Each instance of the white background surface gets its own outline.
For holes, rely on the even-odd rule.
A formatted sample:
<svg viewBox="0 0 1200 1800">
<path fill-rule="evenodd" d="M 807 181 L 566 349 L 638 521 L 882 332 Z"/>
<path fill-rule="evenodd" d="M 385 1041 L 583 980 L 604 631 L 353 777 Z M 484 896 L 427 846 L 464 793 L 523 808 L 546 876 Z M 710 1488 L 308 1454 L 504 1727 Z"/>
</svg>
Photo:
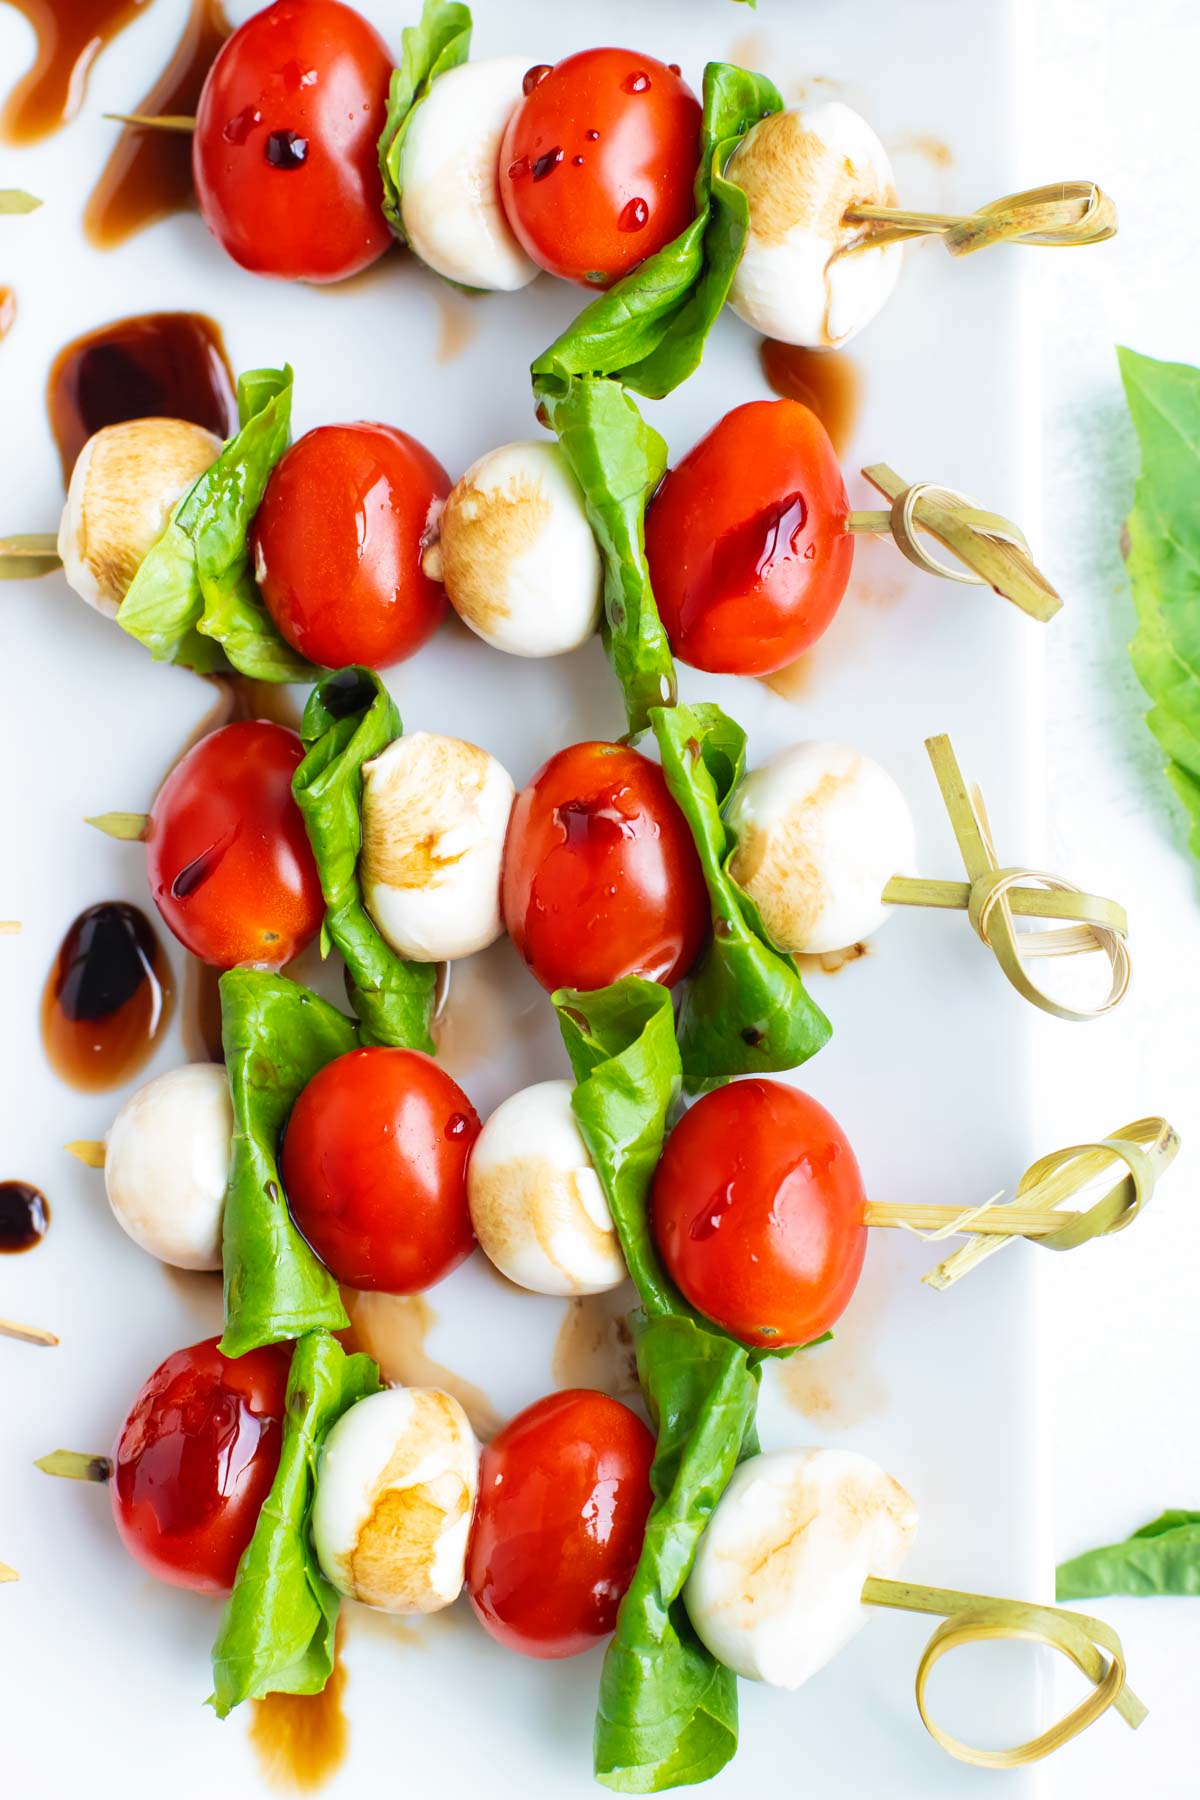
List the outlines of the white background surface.
<svg viewBox="0 0 1200 1800">
<path fill-rule="evenodd" d="M 1195 1089 L 1200 933 L 1194 878 L 1123 653 L 1132 617 L 1113 543 L 1134 470 L 1110 344 L 1197 360 L 1193 81 L 1198 29 L 1185 0 L 1045 0 L 1020 6 L 1026 107 L 1010 134 L 1005 0 L 803 5 L 764 0 L 757 16 L 710 1 L 605 9 L 605 34 L 679 57 L 667 17 L 686 17 L 685 70 L 736 49 L 787 85 L 788 71 L 837 77 L 888 138 L 932 132 L 954 153 L 941 175 L 911 152 L 897 162 L 908 193 L 964 204 L 1057 175 L 1095 175 L 1122 205 L 1122 235 L 1107 249 L 1075 254 L 998 251 L 956 269 L 935 248 L 913 258 L 895 305 L 861 343 L 868 397 L 856 451 L 951 480 L 1023 520 L 1068 605 L 1046 635 L 1048 736 L 1047 865 L 1127 902 L 1134 922 L 1135 992 L 1109 1023 L 1038 1031 L 967 937 L 936 917 L 896 919 L 869 961 L 816 988 L 839 1034 L 803 1079 L 847 1124 L 876 1192 L 927 1197 L 929 1186 L 992 1190 L 1040 1151 L 1161 1110 L 1200 1145 Z M 176 1761 L 176 1790 L 259 1791 L 238 1733 L 197 1712 L 204 1673 L 195 1604 L 143 1583 L 115 1551 L 99 1496 L 43 1486 L 14 1495 L 6 1471 L 54 1444 L 102 1440 L 147 1369 L 180 1339 L 179 1293 L 130 1251 L 55 1146 L 104 1129 L 109 1102 L 68 1097 L 31 1067 L 27 1022 L 57 936 L 77 907 L 107 891 L 141 897 L 140 871 L 76 825 L 81 813 L 148 802 L 153 771 L 203 707 L 187 677 L 150 667 L 67 595 L 18 599 L 2 618 L 14 742 L 3 769 L 8 843 L 54 843 L 53 869 L 6 851 L 2 913 L 29 921 L 5 1000 L 4 1147 L 11 1170 L 43 1182 L 56 1204 L 56 1230 L 35 1259 L 0 1272 L 0 1311 L 71 1322 L 53 1366 L 4 1357 L 0 1550 L 26 1577 L 5 1599 L 0 1665 L 39 1668 L 0 1764 L 30 1796 L 57 1796 L 71 1771 L 118 1775 L 124 1729 L 136 1730 L 139 1760 Z M 915 1489 L 924 1517 L 914 1577 L 1028 1593 L 1060 1556 L 1200 1498 L 1195 1279 L 1200 1243 L 1187 1149 L 1151 1213 L 1119 1242 L 1073 1259 L 1009 1252 L 936 1306 L 955 1312 L 940 1341 L 918 1274 L 930 1253 L 899 1241 L 876 1244 L 829 1383 L 839 1402 L 819 1431 L 874 1453 Z M 49 351 L 80 329 L 138 306 L 198 306 L 222 320 L 239 365 L 291 356 L 298 369 L 298 427 L 363 412 L 395 418 L 426 438 L 455 472 L 483 447 L 528 431 L 523 364 L 577 308 L 576 295 L 545 280 L 526 299 L 489 301 L 485 329 L 445 374 L 432 367 L 441 304 L 434 284 L 394 267 L 352 295 L 281 292 L 233 271 L 192 220 L 174 220 L 113 256 L 75 260 L 51 210 L 5 230 L 4 261 L 25 309 L 0 358 L 4 525 L 36 529 L 56 503 L 56 464 L 42 425 L 40 393 Z M 959 593 L 919 582 L 897 606 L 850 604 L 827 643 L 804 717 L 746 684 L 705 684 L 752 725 L 757 751 L 805 731 L 843 736 L 884 757 L 912 797 L 930 874 L 955 872 L 919 737 L 946 727 L 1001 818 L 1019 825 L 1025 748 L 1038 760 L 1041 652 L 1008 609 L 958 605 Z M 377 1773 L 434 1792 L 439 1747 L 396 1743 L 406 1712 L 440 1725 L 450 1768 L 486 1774 L 492 1792 L 583 1795 L 594 1667 L 544 1672 L 494 1654 L 480 1634 L 450 1625 L 398 1669 L 392 1647 L 351 1638 L 353 1734 Z M 796 1703 L 743 1689 L 743 1750 L 715 1791 L 733 1800 L 762 1792 L 784 1763 L 821 1797 L 1024 1794 L 1031 1781 L 962 1770 L 923 1738 L 906 1688 L 922 1627 L 885 1618 Z M 522 778 L 558 743 L 617 725 L 600 659 L 588 653 L 540 673 L 496 658 L 460 636 L 441 646 L 435 686 L 401 670 L 392 682 L 408 721 L 478 735 Z M 1181 1602 L 1107 1603 L 1152 1716 L 1136 1739 L 1110 1718 L 1046 1770 L 1051 1792 L 1177 1796 L 1192 1791 L 1197 1613 Z M 173 39 L 180 0 L 160 0 L 97 65 L 84 120 L 23 161 L 18 178 L 78 206 L 109 141 L 100 110 L 130 103 Z M 677 448 L 757 385 L 751 338 L 726 318 L 708 367 L 656 416 Z M 480 1106 L 557 1065 L 547 1033 L 523 1028 L 537 997 L 498 956 L 490 962 L 522 1038 L 503 1064 L 462 1074 Z M 515 44 L 498 3 L 478 6 L 480 51 L 526 48 L 547 59 L 588 39 L 572 7 L 527 9 L 541 24 Z M 493 1333 L 433 1344 L 513 1408 L 549 1384 L 527 1357 L 496 1368 Z M 920 1061 L 953 1030 L 982 1040 L 936 1122 Z M 1023 378 L 1040 379 L 1044 404 L 1045 526 L 1026 504 L 1039 470 L 1022 419 Z M 545 1358 L 557 1315 L 533 1301 L 522 1312 Z M 47 1746 L 63 1715 L 87 1722 L 90 1747 Z M 465 1319 L 491 1292 L 483 1280 L 437 1308 Z M 1036 333 L 1023 343 L 1015 320 L 1022 284 L 1034 284 Z M 0 8 L 0 68 L 27 39 Z M 1050 1333 L 1035 1343 L 1029 1293 L 1035 1266 Z M 766 1408 L 773 1441 L 798 1435 L 795 1414 Z M 989 690 L 977 698 L 964 675 L 987 667 Z"/>
</svg>

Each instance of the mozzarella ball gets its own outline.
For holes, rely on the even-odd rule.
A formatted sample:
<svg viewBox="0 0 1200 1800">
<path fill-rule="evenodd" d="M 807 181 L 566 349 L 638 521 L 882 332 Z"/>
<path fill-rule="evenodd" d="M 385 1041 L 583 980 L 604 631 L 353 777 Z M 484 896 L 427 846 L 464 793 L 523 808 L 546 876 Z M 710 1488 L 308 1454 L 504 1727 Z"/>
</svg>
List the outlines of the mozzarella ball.
<svg viewBox="0 0 1200 1800">
<path fill-rule="evenodd" d="M 497 760 L 471 743 L 418 731 L 398 738 L 363 768 L 361 880 L 366 907 L 383 937 L 400 956 L 419 962 L 449 961 L 485 948 L 501 934 L 500 874 L 504 840 L 515 791 L 511 777 Z"/>
<path fill-rule="evenodd" d="M 184 1269 L 209 1270 L 222 1267 L 222 1216 L 231 1162 L 234 1121 L 226 1069 L 217 1063 L 196 1063 L 169 1070 L 137 1090 L 122 1106 L 107 1137 L 104 1171 L 107 1196 L 117 1221 L 133 1240 L 159 1260 Z"/>
<path fill-rule="evenodd" d="M 484 1125 L 474 1145 L 468 1167 L 468 1202 L 476 1235 L 485 1254 L 511 1281 L 536 1292 L 564 1297 L 598 1293 L 615 1288 L 625 1279 L 626 1269 L 607 1201 L 571 1108 L 572 1083 L 552 1079 L 520 1091 L 501 1104 Z"/>
<path fill-rule="evenodd" d="M 895 1578 L 904 1563 L 917 1527 L 916 1508 L 907 1493 L 875 1463 L 856 1453 L 821 1447 L 755 1454 L 736 1469 L 701 1538 L 685 1591 L 685 1603 L 696 1632 L 715 1657 L 738 1675 L 788 1689 L 798 1688 L 838 1653 L 870 1616 L 860 1597 L 866 1577 Z"/>
<path fill-rule="evenodd" d="M 727 165 L 726 177 L 747 193 L 750 217 L 746 243 L 731 286 L 729 302 L 738 316 L 764 335 L 791 344 L 817 348 L 836 347 L 848 341 L 878 314 L 894 289 L 903 259 L 901 243 L 861 245 L 864 226 L 844 220 L 850 205 L 896 206 L 892 167 L 884 147 L 864 118 L 839 101 L 772 114 L 758 122 L 745 136 Z"/>
<path fill-rule="evenodd" d="M 417 256 L 438 274 L 470 288 L 505 291 L 522 289 L 536 277 L 539 268 L 525 255 L 509 225 L 499 197 L 498 164 L 501 139 L 512 112 L 522 99 L 522 77 L 529 64 L 520 57 L 468 62 L 439 76 L 413 114 L 400 155 L 401 217 L 406 236 Z"/>
<path fill-rule="evenodd" d="M 362 1399 L 347 1410 L 329 1432 L 321 1451 L 311 1522 L 313 1544 L 324 1574 L 340 1593 L 389 1613 L 430 1613 L 452 1604 L 462 1588 L 468 1537 L 477 1491 L 479 1449 L 464 1410 L 452 1396 L 436 1388 L 391 1388 Z"/>
<path fill-rule="evenodd" d="M 574 649 L 593 636 L 600 618 L 604 571 L 580 487 L 558 443 L 522 441 L 495 449 L 474 463 L 453 487 L 440 518 L 440 540 L 424 558 L 425 572 L 442 580 L 452 605 L 471 630 L 498 649 L 525 657 L 548 657 Z"/>
<path fill-rule="evenodd" d="M 756 904 L 768 934 L 779 949 L 795 954 L 831 952 L 856 944 L 876 931 L 889 913 L 881 898 L 891 876 L 910 873 L 915 857 L 914 827 L 907 803 L 893 778 L 875 761 L 846 746 L 824 741 L 794 744 L 747 774 L 730 802 L 725 821 L 737 839 L 729 872 Z"/>
<path fill-rule="evenodd" d="M 68 584 L 92 607 L 109 617 L 114 617 L 141 563 L 163 533 L 178 503 L 222 451 L 222 441 L 198 424 L 173 419 L 145 418 L 102 428 L 87 441 L 73 469 L 56 545 Z"/>
</svg>

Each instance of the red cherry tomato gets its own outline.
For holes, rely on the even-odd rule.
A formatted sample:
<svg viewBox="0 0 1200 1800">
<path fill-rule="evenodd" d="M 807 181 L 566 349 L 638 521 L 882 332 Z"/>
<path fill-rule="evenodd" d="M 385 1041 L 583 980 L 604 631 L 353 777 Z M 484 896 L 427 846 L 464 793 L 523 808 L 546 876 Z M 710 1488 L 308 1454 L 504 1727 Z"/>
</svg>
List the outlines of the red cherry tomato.
<svg viewBox="0 0 1200 1800">
<path fill-rule="evenodd" d="M 401 431 L 383 424 L 359 423 L 321 427 L 306 433 L 286 452 L 271 474 L 251 532 L 256 573 L 267 608 L 287 643 L 314 662 L 336 668 L 357 662 L 378 669 L 409 656 L 427 640 L 448 610 L 444 589 L 421 570 L 423 541 L 434 505 L 450 492 L 448 473 L 421 444 Z"/>
<path fill-rule="evenodd" d="M 465 1093 L 430 1057 L 406 1049 L 376 1046 L 350 1051 L 324 1067 L 300 1094 L 286 1128 L 280 1169 L 292 1217 L 314 1250 L 339 1281 L 353 1288 L 413 1295 L 441 1280 L 469 1255 L 475 1243 L 467 1202 L 466 1165 L 481 1123 Z"/>
<path fill-rule="evenodd" d="M 507 832 L 502 880 L 502 908 L 507 931 L 539 982 L 550 991 L 560 986 L 594 990 L 631 973 L 672 985 L 686 973 L 700 950 L 709 921 L 709 902 L 700 864 L 686 821 L 668 790 L 660 767 L 632 749 L 605 742 L 587 742 L 563 750 L 546 762 L 516 799 Z"/>
<path fill-rule="evenodd" d="M 652 1229 L 667 1268 L 688 1301 L 743 1343 L 764 1349 L 805 1344 L 829 1329 L 846 1307 L 860 1276 L 866 1246 L 865 1199 L 858 1165 L 848 1141 L 831 1115 L 811 1097 L 775 1081 L 749 1078 L 705 1095 L 686 1113 L 668 1138 L 652 1189 Z"/>
<path fill-rule="evenodd" d="M 383 213 L 376 144 L 385 122 L 392 58 L 381 36 L 359 13 L 335 0 L 277 0 L 233 31 L 213 62 L 200 95 L 193 138 L 193 178 L 201 212 L 210 231 L 238 264 L 257 274 L 322 283 L 347 278 L 376 260 L 392 241 Z"/>
<path fill-rule="evenodd" d="M 748 403 L 732 410 L 665 476 L 646 514 L 646 549 L 654 591 L 673 650 L 684 661 L 705 671 L 762 675 L 785 667 L 815 642 L 828 627 L 846 590 L 853 558 L 853 537 L 845 530 L 848 500 L 834 450 L 819 419 L 799 402 L 783 399 Z"/>
<path fill-rule="evenodd" d="M 501 199 L 510 225 L 531 259 L 554 275 L 596 287 L 607 287 L 682 232 L 694 218 L 693 184 L 699 159 L 700 105 L 676 69 L 628 50 L 601 48 L 574 54 L 551 68 L 541 64 L 525 76 L 526 97 L 509 119 L 499 157 Z"/>
<path fill-rule="evenodd" d="M 551 1395 L 520 1412 L 484 1449 L 480 1466 L 479 1497 L 467 1556 L 466 1585 L 475 1612 L 488 1633 L 505 1646 L 535 1658 L 561 1658 L 584 1652 L 614 1629 L 618 1607 L 636 1568 L 652 1498 L 649 1478 L 655 1441 L 644 1423 L 625 1406 L 601 1393 L 576 1388 Z"/>
<path fill-rule="evenodd" d="M 248 963 L 278 968 L 296 956 L 317 933 L 325 910 L 316 865 L 291 788 L 292 777 L 305 752 L 297 733 L 265 720 L 232 723 L 203 737 L 178 763 L 161 788 L 151 811 L 147 842 L 147 868 L 152 895 L 167 925 L 186 948 L 202 960 L 224 970 Z"/>
<path fill-rule="evenodd" d="M 214 1337 L 169 1356 L 143 1386 L 122 1426 L 114 1450 L 110 1495 L 117 1531 L 130 1554 L 161 1581 L 200 1592 L 223 1593 L 232 1587 L 239 1559 L 249 1543 L 279 1462 L 291 1346 L 260 1347 L 234 1360 L 223 1356 Z"/>
</svg>

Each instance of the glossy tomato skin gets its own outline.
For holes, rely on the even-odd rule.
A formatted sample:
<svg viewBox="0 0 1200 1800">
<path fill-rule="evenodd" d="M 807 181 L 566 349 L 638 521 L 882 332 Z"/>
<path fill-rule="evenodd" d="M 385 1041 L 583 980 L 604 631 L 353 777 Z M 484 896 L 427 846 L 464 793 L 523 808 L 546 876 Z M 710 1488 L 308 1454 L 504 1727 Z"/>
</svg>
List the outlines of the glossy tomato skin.
<svg viewBox="0 0 1200 1800">
<path fill-rule="evenodd" d="M 467 1557 L 466 1587 L 478 1619 L 495 1640 L 527 1656 L 547 1659 L 568 1657 L 587 1650 L 614 1630 L 618 1607 L 636 1569 L 652 1498 L 650 1475 L 655 1440 L 645 1425 L 629 1408 L 603 1394 L 582 1388 L 552 1394 L 515 1416 L 482 1451 L 479 1496 Z"/>
<path fill-rule="evenodd" d="M 152 895 L 165 922 L 183 945 L 200 959 L 221 969 L 251 964 L 278 968 L 298 954 L 319 931 L 324 907 L 316 865 L 291 788 L 292 777 L 305 752 L 297 733 L 265 720 L 232 723 L 203 737 L 179 762 L 163 784 L 151 810 L 147 841 L 147 868 Z"/>
<path fill-rule="evenodd" d="M 747 403 L 730 412 L 665 476 L 646 514 L 646 549 L 655 596 L 674 652 L 683 661 L 709 672 L 764 675 L 786 667 L 826 631 L 846 591 L 853 559 L 853 538 L 845 529 L 849 504 L 835 452 L 819 419 L 799 402 L 782 399 Z"/>
<path fill-rule="evenodd" d="M 463 1090 L 428 1056 L 411 1050 L 373 1045 L 346 1053 L 320 1070 L 298 1098 L 285 1132 L 280 1168 L 290 1210 L 301 1232 L 338 1281 L 355 1288 L 414 1295 L 444 1278 L 470 1254 L 475 1242 L 467 1203 L 466 1165 L 481 1122 Z"/>
<path fill-rule="evenodd" d="M 749 1078 L 705 1095 L 687 1111 L 668 1138 L 652 1188 L 652 1225 L 659 1250 L 673 1279 L 694 1306 L 748 1346 L 776 1349 L 804 1344 L 828 1330 L 843 1312 L 859 1279 L 866 1247 L 865 1200 L 859 1168 L 848 1141 L 831 1115 L 812 1098 L 779 1082 Z"/>
<path fill-rule="evenodd" d="M 335 0 L 276 0 L 233 32 L 216 57 L 199 98 L 193 142 L 193 177 L 202 217 L 225 251 L 244 268 L 261 275 L 323 283 L 348 278 L 377 259 L 392 241 L 383 213 L 376 144 L 385 121 L 392 59 L 381 36 L 359 13 Z"/>
<path fill-rule="evenodd" d="M 445 589 L 422 570 L 421 557 L 431 513 L 450 491 L 450 476 L 422 444 L 391 425 L 323 425 L 299 438 L 273 468 L 251 535 L 256 576 L 269 613 L 293 649 L 332 670 L 356 662 L 378 670 L 412 655 L 440 625 L 447 608 Z"/>
<path fill-rule="evenodd" d="M 603 742 L 585 742 L 561 751 L 544 764 L 516 800 L 509 822 L 502 878 L 502 907 L 506 929 L 539 982 L 550 992 L 561 986 L 593 990 L 632 973 L 673 986 L 696 960 L 708 926 L 709 904 L 702 871 L 687 823 L 668 790 L 660 767 L 630 748 Z"/>
<path fill-rule="evenodd" d="M 113 1452 L 109 1490 L 117 1531 L 129 1553 L 159 1580 L 202 1593 L 224 1593 L 231 1589 L 239 1560 L 250 1540 L 279 1463 L 291 1347 L 279 1345 L 252 1350 L 236 1360 L 221 1355 L 214 1337 L 170 1355 L 143 1386 L 121 1428 Z"/>
<path fill-rule="evenodd" d="M 501 199 L 511 227 L 531 259 L 552 274 L 596 288 L 608 286 L 685 230 L 694 214 L 693 187 L 699 156 L 701 107 L 677 70 L 636 52 L 600 47 L 572 55 L 551 68 L 541 66 L 526 74 L 526 95 L 506 127 L 499 160 Z"/>
</svg>

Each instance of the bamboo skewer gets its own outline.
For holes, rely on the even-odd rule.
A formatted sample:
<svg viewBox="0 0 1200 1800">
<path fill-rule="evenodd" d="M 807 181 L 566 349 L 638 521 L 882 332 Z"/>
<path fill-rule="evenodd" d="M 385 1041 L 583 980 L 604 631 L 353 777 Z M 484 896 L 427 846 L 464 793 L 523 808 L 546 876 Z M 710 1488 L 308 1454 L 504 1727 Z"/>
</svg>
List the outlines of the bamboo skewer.
<svg viewBox="0 0 1200 1800">
<path fill-rule="evenodd" d="M 0 1318 L 0 1336 L 40 1347 L 57 1347 L 60 1341 L 56 1335 L 43 1329 L 21 1324 L 11 1320 Z"/>
<path fill-rule="evenodd" d="M 5 1563 L 0 1562 L 0 1583 L 14 1582 L 20 1579 L 17 1571 Z"/>
<path fill-rule="evenodd" d="M 843 216 L 848 223 L 865 226 L 861 240 L 850 251 L 927 235 L 939 235 L 951 255 L 963 256 L 1000 242 L 1052 247 L 1079 247 L 1103 242 L 1114 236 L 1118 228 L 1116 207 L 1110 197 L 1092 181 L 1065 181 L 1006 196 L 967 214 L 945 214 L 863 204 L 848 208 Z"/>
<path fill-rule="evenodd" d="M 50 533 L 25 533 L 0 537 L 0 579 L 26 580 L 39 578 L 62 566 L 57 550 L 57 536 Z"/>
<path fill-rule="evenodd" d="M 194 116 L 186 115 L 122 113 L 111 112 L 101 115 L 106 119 L 129 127 L 160 130 L 181 133 L 192 133 L 195 129 L 196 121 Z"/>
<path fill-rule="evenodd" d="M 64 1149 L 77 1160 L 90 1169 L 104 1169 L 106 1160 L 106 1145 L 104 1140 L 73 1140 L 65 1145 Z"/>
<path fill-rule="evenodd" d="M 83 1453 L 59 1449 L 35 1460 L 35 1466 L 45 1474 L 61 1478 L 100 1483 L 106 1483 L 111 1479 L 113 1468 L 112 1460 L 107 1455 Z"/>
</svg>

